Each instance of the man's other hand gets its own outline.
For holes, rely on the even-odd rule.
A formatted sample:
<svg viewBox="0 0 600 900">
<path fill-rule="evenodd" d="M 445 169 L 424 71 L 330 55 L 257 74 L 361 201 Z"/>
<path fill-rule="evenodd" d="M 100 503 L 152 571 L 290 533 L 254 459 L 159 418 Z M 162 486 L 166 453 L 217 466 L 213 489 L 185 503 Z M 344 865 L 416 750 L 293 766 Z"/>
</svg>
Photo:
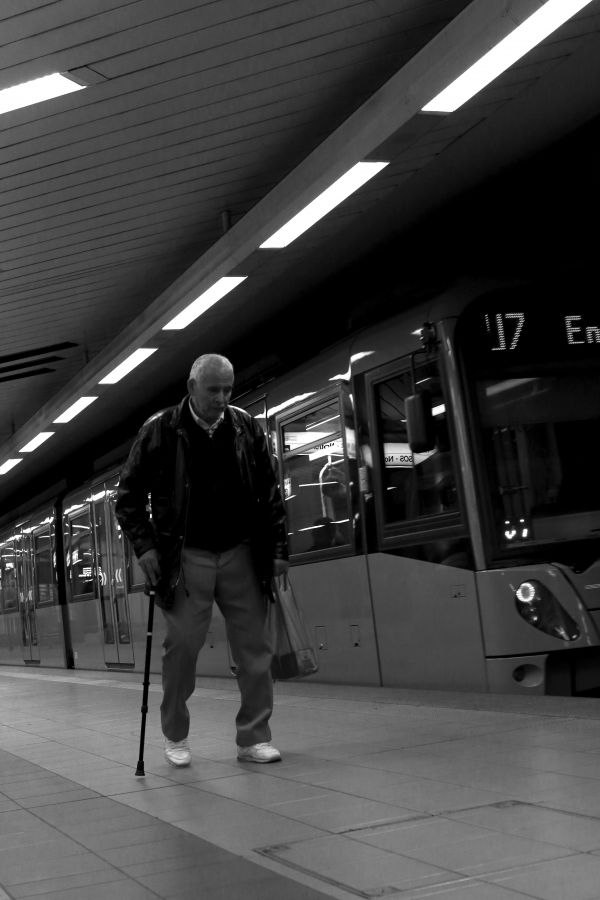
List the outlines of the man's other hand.
<svg viewBox="0 0 600 900">
<path fill-rule="evenodd" d="M 287 560 L 275 559 L 273 562 L 273 575 L 279 590 L 287 590 L 289 586 L 288 575 L 289 564 Z"/>
</svg>

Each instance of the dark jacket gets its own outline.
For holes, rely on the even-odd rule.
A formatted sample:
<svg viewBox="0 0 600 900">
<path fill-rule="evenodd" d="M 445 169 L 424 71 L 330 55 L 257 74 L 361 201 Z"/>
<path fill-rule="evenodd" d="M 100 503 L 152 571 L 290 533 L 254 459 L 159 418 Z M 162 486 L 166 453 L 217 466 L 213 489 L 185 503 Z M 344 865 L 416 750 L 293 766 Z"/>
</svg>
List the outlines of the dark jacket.
<svg viewBox="0 0 600 900">
<path fill-rule="evenodd" d="M 143 424 L 132 446 L 127 460 L 120 474 L 116 506 L 116 516 L 138 557 L 150 549 L 157 548 L 161 566 L 161 580 L 155 600 L 159 606 L 169 607 L 180 572 L 181 552 L 185 542 L 185 531 L 190 492 L 189 466 L 188 459 L 190 444 L 182 413 L 188 401 L 187 396 L 180 404 L 157 412 Z M 235 450 L 242 480 L 253 500 L 253 522 L 251 543 L 257 574 L 266 583 L 271 579 L 273 559 L 288 559 L 285 511 L 263 430 L 247 412 L 229 405 L 224 413 L 235 430 Z"/>
</svg>

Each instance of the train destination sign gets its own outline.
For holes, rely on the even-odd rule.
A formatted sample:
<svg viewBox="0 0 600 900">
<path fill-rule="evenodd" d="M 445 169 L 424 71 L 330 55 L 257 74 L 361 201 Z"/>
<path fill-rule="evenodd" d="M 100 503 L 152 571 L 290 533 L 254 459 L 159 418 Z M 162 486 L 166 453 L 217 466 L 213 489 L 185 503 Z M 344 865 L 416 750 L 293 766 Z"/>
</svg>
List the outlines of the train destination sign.
<svg viewBox="0 0 600 900">
<path fill-rule="evenodd" d="M 486 333 L 492 342 L 491 351 L 512 351 L 517 349 L 524 328 L 527 322 L 527 314 L 523 312 L 483 312 Z M 578 314 L 562 316 L 563 330 L 563 342 L 565 347 L 579 345 L 600 344 L 600 325 L 586 324 L 583 316 Z"/>
<path fill-rule="evenodd" d="M 515 361 L 522 365 L 531 362 L 574 361 L 580 358 L 600 358 L 600 315 L 597 304 L 592 305 L 588 294 L 583 303 L 571 291 L 566 299 L 560 301 L 553 295 L 528 296 L 520 291 L 486 296 L 469 306 L 458 319 L 457 338 L 466 354 L 493 365 L 505 365 Z"/>
</svg>

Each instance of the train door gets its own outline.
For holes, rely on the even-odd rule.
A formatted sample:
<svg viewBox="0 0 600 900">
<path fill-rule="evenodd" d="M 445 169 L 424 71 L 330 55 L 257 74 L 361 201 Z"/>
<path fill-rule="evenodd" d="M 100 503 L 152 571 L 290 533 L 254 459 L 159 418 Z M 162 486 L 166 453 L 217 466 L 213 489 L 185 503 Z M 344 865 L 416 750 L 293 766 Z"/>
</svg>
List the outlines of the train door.
<svg viewBox="0 0 600 900">
<path fill-rule="evenodd" d="M 122 666 L 134 666 L 134 657 L 129 613 L 125 583 L 126 568 L 124 538 L 121 529 L 116 527 L 116 519 L 114 515 L 115 495 L 114 491 L 102 489 L 92 495 L 92 504 L 95 545 L 95 563 L 96 589 L 102 628 L 105 665 Z"/>
<path fill-rule="evenodd" d="M 359 439 L 362 458 L 369 475 L 363 494 L 369 528 L 369 575 L 384 685 L 469 689 L 486 689 L 481 633 L 471 553 L 458 475 L 459 471 L 443 376 L 437 356 L 431 355 L 411 366 L 410 357 L 391 362 L 367 373 L 361 390 L 368 409 Z M 405 401 L 417 391 L 426 391 L 431 400 L 433 449 L 413 454 L 408 441 Z"/>
<path fill-rule="evenodd" d="M 67 597 L 75 666 L 93 668 L 103 668 L 107 666 L 133 666 L 134 658 L 125 584 L 125 566 L 122 534 L 115 524 L 112 512 L 112 493 L 99 484 L 95 490 L 86 489 L 64 500 L 64 544 L 66 557 Z"/>
<path fill-rule="evenodd" d="M 23 659 L 26 664 L 40 664 L 40 654 L 33 580 L 33 569 L 31 539 L 30 533 L 24 532 L 16 537 L 15 545 L 16 557 L 16 576 L 18 595 L 22 644 L 23 648 Z"/>
<path fill-rule="evenodd" d="M 92 524 L 90 504 L 85 492 L 68 498 L 65 502 L 63 518 L 64 544 L 66 559 L 66 582 L 67 602 L 75 665 L 90 668 L 97 668 L 104 665 L 96 601 L 96 584 Z"/>
<path fill-rule="evenodd" d="M 360 551 L 358 520 L 354 420 L 350 394 L 345 386 L 330 388 L 281 412 L 277 417 L 280 478 L 286 507 L 290 560 L 290 580 L 299 604 L 313 633 L 315 646 L 319 653 L 319 681 L 378 684 L 380 680 L 365 557 Z"/>
<path fill-rule="evenodd" d="M 11 533 L 0 542 L 0 639 L 1 657 L 3 662 L 17 664 L 23 661 L 21 633 L 16 567 L 16 537 Z"/>
<path fill-rule="evenodd" d="M 32 601 L 30 611 L 30 620 L 35 623 L 36 646 L 38 657 L 44 665 L 65 665 L 64 636 L 61 609 L 59 603 L 56 572 L 54 521 L 50 517 L 32 529 L 30 534 L 31 548 Z"/>
</svg>

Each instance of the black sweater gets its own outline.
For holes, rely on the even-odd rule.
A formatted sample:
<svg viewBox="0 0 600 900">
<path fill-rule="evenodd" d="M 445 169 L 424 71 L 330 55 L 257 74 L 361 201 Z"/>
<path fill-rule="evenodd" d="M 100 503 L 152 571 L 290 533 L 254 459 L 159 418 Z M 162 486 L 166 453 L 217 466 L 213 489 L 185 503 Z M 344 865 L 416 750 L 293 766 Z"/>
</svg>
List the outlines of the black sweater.
<svg viewBox="0 0 600 900">
<path fill-rule="evenodd" d="M 206 431 L 194 421 L 188 409 L 185 423 L 190 445 L 188 461 L 191 491 L 184 545 L 218 553 L 231 548 L 250 537 L 251 504 L 247 491 L 243 485 L 236 457 L 234 445 L 235 431 L 228 421 L 222 422 L 210 437 Z"/>
</svg>

